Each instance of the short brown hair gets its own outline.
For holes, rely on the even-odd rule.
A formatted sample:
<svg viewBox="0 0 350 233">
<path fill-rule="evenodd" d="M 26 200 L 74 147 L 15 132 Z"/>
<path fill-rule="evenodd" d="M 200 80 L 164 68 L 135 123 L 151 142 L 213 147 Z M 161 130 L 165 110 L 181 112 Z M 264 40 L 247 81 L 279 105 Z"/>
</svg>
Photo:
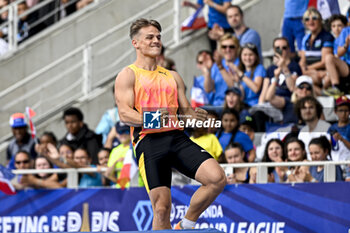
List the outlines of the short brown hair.
<svg viewBox="0 0 350 233">
<path fill-rule="evenodd" d="M 137 33 L 138 35 L 139 30 L 142 28 L 150 26 L 153 26 L 158 29 L 159 33 L 160 32 L 162 31 L 161 26 L 158 21 L 154 20 L 149 20 L 142 18 L 140 18 L 133 22 L 130 27 L 130 31 L 129 35 L 132 40 Z"/>
</svg>

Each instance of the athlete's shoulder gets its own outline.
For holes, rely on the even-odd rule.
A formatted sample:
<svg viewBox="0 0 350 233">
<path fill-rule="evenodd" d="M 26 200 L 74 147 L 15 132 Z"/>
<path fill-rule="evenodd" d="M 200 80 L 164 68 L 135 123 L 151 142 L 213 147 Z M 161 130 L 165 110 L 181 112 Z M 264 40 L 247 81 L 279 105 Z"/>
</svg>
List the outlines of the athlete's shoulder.
<svg viewBox="0 0 350 233">
<path fill-rule="evenodd" d="M 130 82 L 131 82 L 135 79 L 135 75 L 133 70 L 129 67 L 131 66 L 126 66 L 128 67 L 124 67 L 119 73 L 116 78 L 116 82 L 125 82 L 126 80 Z"/>
</svg>

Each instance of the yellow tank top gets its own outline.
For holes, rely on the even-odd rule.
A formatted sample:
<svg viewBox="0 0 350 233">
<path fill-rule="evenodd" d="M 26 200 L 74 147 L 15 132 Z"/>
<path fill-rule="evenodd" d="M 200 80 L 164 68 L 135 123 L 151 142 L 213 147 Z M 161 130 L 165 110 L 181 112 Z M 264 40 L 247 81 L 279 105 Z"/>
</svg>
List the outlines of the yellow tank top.
<svg viewBox="0 0 350 233">
<path fill-rule="evenodd" d="M 146 115 L 149 112 L 154 112 L 161 108 L 165 108 L 168 110 L 170 118 L 175 121 L 178 120 L 176 115 L 178 108 L 178 100 L 177 85 L 175 79 L 169 71 L 163 67 L 157 66 L 156 70 L 152 71 L 146 70 L 139 68 L 133 64 L 127 66 L 133 70 L 135 75 L 134 94 L 134 107 L 137 111 L 145 116 L 144 111 Z M 138 139 L 142 139 L 146 133 L 156 133 L 179 129 L 182 127 L 162 127 L 158 129 L 153 129 L 141 127 L 131 127 L 131 133 L 133 142 L 135 143 L 134 139 L 139 135 Z"/>
</svg>

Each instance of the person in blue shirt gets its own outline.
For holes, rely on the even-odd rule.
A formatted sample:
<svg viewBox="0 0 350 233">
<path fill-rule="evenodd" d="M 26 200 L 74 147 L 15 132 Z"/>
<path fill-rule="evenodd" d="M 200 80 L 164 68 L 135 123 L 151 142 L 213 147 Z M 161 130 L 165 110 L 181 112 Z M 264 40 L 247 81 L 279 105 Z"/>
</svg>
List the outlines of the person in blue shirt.
<svg viewBox="0 0 350 233">
<path fill-rule="evenodd" d="M 244 103 L 250 107 L 258 104 L 259 96 L 261 91 L 263 79 L 266 75 L 266 71 L 262 64 L 260 64 L 260 61 L 257 47 L 254 44 L 248 43 L 243 46 L 240 52 L 239 59 L 239 65 L 234 67 L 234 76 L 239 80 L 243 90 L 244 90 Z"/>
<path fill-rule="evenodd" d="M 296 54 L 295 43 L 296 40 L 299 52 L 302 46 L 302 40 L 305 34 L 305 29 L 302 20 L 304 12 L 307 10 L 309 0 L 285 0 L 284 7 L 284 11 L 282 29 L 282 36 L 287 38 L 288 42 L 290 46 L 290 51 L 293 58 Z"/>
<path fill-rule="evenodd" d="M 230 143 L 231 142 L 237 142 L 241 144 L 246 154 L 246 161 L 250 161 L 250 162 L 254 161 L 256 155 L 255 152 L 253 144 L 248 135 L 240 131 L 239 130 L 239 113 L 234 109 L 224 109 L 222 115 L 221 119 L 222 121 L 222 128 L 218 131 L 216 135 L 224 151 Z"/>
<path fill-rule="evenodd" d="M 222 106 L 224 102 L 225 98 L 225 91 L 233 86 L 238 83 L 238 79 L 235 79 L 233 73 L 233 68 L 237 66 L 238 64 L 239 43 L 238 39 L 230 34 L 228 33 L 219 39 L 219 48 L 218 55 L 215 59 L 215 63 L 212 67 L 210 71 L 210 75 L 211 79 L 207 78 L 204 82 L 204 88 L 207 93 L 215 92 L 214 99 L 212 105 L 215 106 Z"/>
<path fill-rule="evenodd" d="M 332 85 L 333 90 L 327 90 L 328 93 L 332 94 L 334 93 L 340 95 L 345 93 L 349 93 L 349 86 L 346 85 L 348 77 L 350 74 L 350 47 L 349 49 L 350 41 L 350 27 L 344 27 L 337 39 L 337 57 L 332 54 L 326 56 L 325 62 L 326 64 L 326 69 L 327 73 Z"/>
<path fill-rule="evenodd" d="M 321 90 L 322 80 L 326 75 L 325 59 L 328 54 L 332 54 L 333 52 L 334 37 L 328 32 L 323 28 L 322 17 L 318 10 L 312 7 L 304 13 L 303 20 L 307 29 L 311 32 L 305 35 L 302 42 L 302 48 L 300 52 L 299 51 L 300 59 L 299 64 L 302 70 L 303 74 L 312 77 L 316 93 L 316 94 L 321 95 Z"/>
<path fill-rule="evenodd" d="M 208 33 L 210 34 L 212 29 L 215 28 L 214 30 L 218 28 L 222 29 L 225 32 L 232 32 L 233 31 L 226 19 L 226 11 L 227 9 L 230 5 L 231 0 L 197 0 L 197 3 L 193 3 L 189 1 L 183 1 L 182 5 L 191 7 L 197 9 L 206 5 L 208 5 L 209 9 L 208 14 L 208 24 L 207 22 L 209 32 Z M 216 40 L 211 38 L 209 35 L 209 40 L 211 49 L 213 52 L 216 48 Z"/>
<path fill-rule="evenodd" d="M 312 139 L 309 144 L 309 151 L 313 162 L 314 161 L 326 161 L 330 159 L 326 158 L 331 154 L 331 146 L 328 140 L 325 136 L 320 136 L 322 137 L 314 138 Z M 324 166 L 310 166 L 309 170 L 311 175 L 315 180 L 319 182 L 323 182 L 324 180 Z M 338 164 L 336 167 L 336 181 L 341 181 L 343 180 L 341 167 Z"/>
</svg>

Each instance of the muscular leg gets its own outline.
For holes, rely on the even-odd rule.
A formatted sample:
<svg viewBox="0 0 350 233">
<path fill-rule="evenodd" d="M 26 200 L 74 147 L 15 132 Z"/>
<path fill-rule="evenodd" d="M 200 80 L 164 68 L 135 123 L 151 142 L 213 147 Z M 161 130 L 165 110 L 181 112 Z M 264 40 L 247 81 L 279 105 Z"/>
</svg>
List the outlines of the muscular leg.
<svg viewBox="0 0 350 233">
<path fill-rule="evenodd" d="M 191 199 L 189 208 L 186 213 L 185 218 L 194 222 L 198 219 L 202 212 L 206 210 L 207 208 L 216 198 L 223 190 L 226 184 L 226 178 L 223 170 L 220 166 L 215 159 L 208 159 L 202 163 L 196 172 L 195 179 L 203 185 L 193 194 Z"/>
<path fill-rule="evenodd" d="M 153 212 L 154 216 L 153 217 L 152 229 L 154 230 L 171 229 L 170 219 L 171 205 L 171 193 L 169 188 L 164 186 L 160 187 L 158 187 L 151 190 L 150 189 L 149 196 L 152 204 Z"/>
</svg>

